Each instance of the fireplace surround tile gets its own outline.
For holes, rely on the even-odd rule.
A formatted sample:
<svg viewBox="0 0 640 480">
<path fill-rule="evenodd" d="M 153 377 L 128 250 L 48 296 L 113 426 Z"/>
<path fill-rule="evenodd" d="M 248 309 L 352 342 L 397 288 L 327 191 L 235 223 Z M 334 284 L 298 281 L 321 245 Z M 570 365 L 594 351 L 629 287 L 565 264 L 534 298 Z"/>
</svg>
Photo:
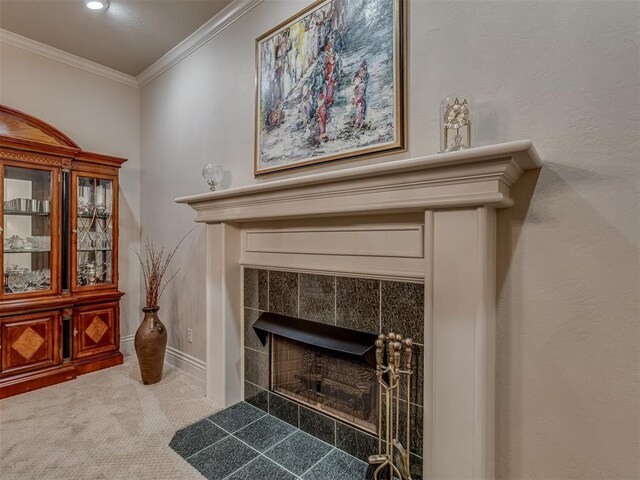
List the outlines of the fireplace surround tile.
<svg viewBox="0 0 640 480">
<path fill-rule="evenodd" d="M 240 402 L 207 418 L 212 422 L 224 430 L 230 433 L 233 433 L 253 422 L 265 416 L 265 412 L 245 402 Z"/>
<path fill-rule="evenodd" d="M 244 307 L 261 310 L 268 310 L 268 270 L 262 270 L 258 269 L 246 268 L 244 271 Z"/>
<path fill-rule="evenodd" d="M 264 346 L 252 327 L 262 312 L 261 311 L 245 308 L 244 311 L 244 336 L 245 346 L 263 353 L 269 354 L 269 339 Z"/>
<path fill-rule="evenodd" d="M 258 408 L 263 411 L 268 413 L 268 390 L 262 388 L 247 381 L 244 382 L 245 388 L 245 401 L 250 404 Z"/>
<path fill-rule="evenodd" d="M 336 324 L 342 327 L 374 334 L 380 333 L 380 280 L 346 277 L 337 277 L 336 282 Z"/>
<path fill-rule="evenodd" d="M 417 455 L 411 454 L 410 457 L 410 468 L 411 472 L 412 480 L 422 480 L 423 476 L 423 458 Z"/>
<path fill-rule="evenodd" d="M 297 430 L 295 428 L 283 421 L 270 415 L 267 415 L 248 425 L 235 433 L 236 437 L 255 449 L 262 453 L 277 444 Z"/>
<path fill-rule="evenodd" d="M 227 436 L 226 438 L 187 459 L 190 464 L 200 472 L 203 476 L 209 480 L 221 480 L 240 468 L 259 455 L 256 451 L 241 442 L 232 436 Z"/>
<path fill-rule="evenodd" d="M 404 336 L 411 336 L 417 343 L 424 344 L 424 285 L 420 283 L 415 283 L 391 281 L 382 281 L 381 308 L 382 332 L 386 334 L 392 331 L 400 334 Z"/>
<path fill-rule="evenodd" d="M 244 364 L 245 372 L 245 379 L 254 384 L 267 389 L 269 388 L 269 355 L 265 353 L 262 353 L 252 349 L 245 347 L 245 360 Z"/>
<path fill-rule="evenodd" d="M 299 406 L 298 404 L 283 397 L 275 393 L 269 392 L 269 413 L 274 416 L 296 427 L 299 427 Z"/>
<path fill-rule="evenodd" d="M 209 479 L 242 480 L 290 480 L 295 479 L 316 480 L 365 480 L 366 463 L 307 433 L 255 408 L 245 402 L 241 402 L 177 432 L 169 445 L 178 452 L 190 442 L 194 444 L 191 449 L 203 447 L 188 456 L 182 449 L 183 458 Z M 209 446 L 200 443 L 202 435 L 212 431 L 218 432 L 219 436 L 211 437 Z M 342 425 L 344 437 L 353 437 L 355 429 L 346 425 Z M 220 428 L 215 421 L 236 433 Z M 416 463 L 414 471 L 422 467 Z M 416 455 L 413 462 L 421 461 Z M 414 480 L 421 480 L 417 475 Z"/>
<path fill-rule="evenodd" d="M 270 270 L 269 273 L 268 289 L 269 295 L 269 306 L 268 311 L 294 317 L 298 315 L 298 273 Z"/>
<path fill-rule="evenodd" d="M 336 447 L 365 462 L 371 454 L 377 454 L 377 437 L 372 436 L 354 428 L 341 423 L 336 421 Z"/>
<path fill-rule="evenodd" d="M 297 477 L 283 469 L 283 468 L 263 456 L 259 456 L 248 464 L 228 477 L 227 480 L 295 480 Z"/>
<path fill-rule="evenodd" d="M 335 446 L 336 422 L 335 420 L 312 410 L 301 406 L 300 409 L 300 424 L 299 428 L 304 431 L 325 442 Z"/>
<path fill-rule="evenodd" d="M 300 307 L 299 318 L 332 325 L 335 324 L 335 286 L 336 280 L 334 276 L 301 273 L 299 279 L 299 287 L 300 291 L 299 296 Z"/>
<path fill-rule="evenodd" d="M 404 335 L 411 335 L 415 342 L 414 355 L 414 372 L 410 397 L 412 420 L 412 452 L 419 455 L 413 455 L 415 478 L 419 479 L 418 470 L 421 466 L 423 413 L 423 371 L 424 339 L 423 320 L 424 284 L 416 283 L 349 277 L 264 270 L 262 276 L 268 275 L 269 302 L 267 311 L 293 316 L 321 323 L 331 324 L 333 318 L 338 326 L 375 334 L 382 332 L 396 331 Z M 269 390 L 269 348 L 263 348 L 251 327 L 263 310 L 245 309 L 245 359 L 245 400 L 254 406 L 365 462 L 369 455 L 377 452 L 377 438 L 356 428 L 303 406 Z M 259 283 L 259 274 L 249 273 L 249 282 Z M 407 403 L 402 401 L 402 412 L 406 411 Z M 317 478 L 305 474 L 301 478 Z M 405 400 L 405 394 L 403 389 L 400 397 Z M 322 475 L 323 470 L 319 468 L 318 475 Z M 329 472 L 332 468 L 325 466 Z"/>
<path fill-rule="evenodd" d="M 368 465 L 364 462 L 353 457 L 339 450 L 336 449 L 331 452 L 322 460 L 301 477 L 304 480 L 313 480 L 364 479 L 368 469 Z"/>
<path fill-rule="evenodd" d="M 266 456 L 296 475 L 302 475 L 332 450 L 332 446 L 317 439 L 301 431 L 298 431 L 273 447 L 265 453 Z"/>
<path fill-rule="evenodd" d="M 227 433 L 206 419 L 204 419 L 196 423 L 178 431 L 173 437 L 169 445 L 177 453 L 184 458 L 186 458 L 203 449 L 219 441 L 225 437 Z"/>
</svg>

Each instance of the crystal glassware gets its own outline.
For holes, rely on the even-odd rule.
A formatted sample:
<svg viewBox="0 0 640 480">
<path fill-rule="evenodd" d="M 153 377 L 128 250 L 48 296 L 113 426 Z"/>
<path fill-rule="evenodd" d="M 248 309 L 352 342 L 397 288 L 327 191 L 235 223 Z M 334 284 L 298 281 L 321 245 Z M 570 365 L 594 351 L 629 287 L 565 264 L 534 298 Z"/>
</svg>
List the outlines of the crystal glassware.
<svg viewBox="0 0 640 480">
<path fill-rule="evenodd" d="M 78 185 L 78 201 L 82 211 L 81 213 L 86 213 L 90 210 L 93 205 L 94 201 L 93 194 L 93 190 L 92 186 L 86 185 Z"/>
<path fill-rule="evenodd" d="M 25 246 L 25 240 L 20 237 L 16 235 L 14 235 L 9 238 L 9 249 L 16 251 L 19 250 L 24 250 Z"/>
<path fill-rule="evenodd" d="M 28 287 L 29 283 L 27 272 L 21 271 L 16 271 L 9 274 L 9 280 L 8 284 L 10 289 L 13 293 L 21 293 L 26 291 Z"/>
<path fill-rule="evenodd" d="M 37 273 L 34 271 L 29 271 L 25 273 L 26 281 L 28 290 L 34 290 L 36 289 L 37 277 Z"/>
<path fill-rule="evenodd" d="M 32 272 L 32 280 L 34 287 L 34 289 L 38 290 L 42 290 L 45 278 L 43 270 L 37 270 Z"/>
<path fill-rule="evenodd" d="M 96 207 L 99 211 L 99 213 L 104 213 L 105 208 L 106 204 L 106 189 L 104 185 L 98 184 L 95 188 L 95 203 Z"/>
<path fill-rule="evenodd" d="M 50 269 L 43 269 L 42 272 L 42 285 L 50 286 L 51 280 L 51 273 Z"/>
</svg>

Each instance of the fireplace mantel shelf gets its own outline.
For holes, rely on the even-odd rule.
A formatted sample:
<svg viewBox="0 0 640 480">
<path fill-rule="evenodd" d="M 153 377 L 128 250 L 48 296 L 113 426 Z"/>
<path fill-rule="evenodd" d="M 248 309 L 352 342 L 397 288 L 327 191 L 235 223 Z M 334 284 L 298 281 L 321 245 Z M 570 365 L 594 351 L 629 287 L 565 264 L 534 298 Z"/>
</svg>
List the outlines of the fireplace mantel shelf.
<svg viewBox="0 0 640 480">
<path fill-rule="evenodd" d="M 175 202 L 188 204 L 197 212 L 196 221 L 203 223 L 226 223 L 335 215 L 389 213 L 437 208 L 480 206 L 503 208 L 513 205 L 508 190 L 525 170 L 537 168 L 543 164 L 531 140 L 521 140 L 454 152 L 352 168 L 262 183 L 248 186 L 178 198 Z"/>
</svg>

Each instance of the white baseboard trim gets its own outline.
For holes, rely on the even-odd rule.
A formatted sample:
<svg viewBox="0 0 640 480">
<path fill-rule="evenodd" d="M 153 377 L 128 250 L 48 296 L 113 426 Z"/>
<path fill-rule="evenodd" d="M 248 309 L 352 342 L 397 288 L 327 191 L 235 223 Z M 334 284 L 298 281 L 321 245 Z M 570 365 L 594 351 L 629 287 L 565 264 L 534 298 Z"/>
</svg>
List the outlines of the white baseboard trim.
<svg viewBox="0 0 640 480">
<path fill-rule="evenodd" d="M 135 335 L 127 335 L 125 336 L 121 336 L 120 343 L 120 350 L 123 355 L 130 355 L 135 353 L 134 341 Z"/>
<path fill-rule="evenodd" d="M 192 375 L 203 382 L 206 380 L 206 362 L 196 358 L 173 347 L 168 346 L 166 351 L 165 362 Z"/>
<path fill-rule="evenodd" d="M 169 346 L 166 348 L 165 362 L 191 375 L 204 382 L 206 378 L 206 362 L 196 358 L 173 347 Z M 120 347 L 120 351 L 125 355 L 135 355 L 134 341 L 135 335 L 121 336 Z"/>
</svg>

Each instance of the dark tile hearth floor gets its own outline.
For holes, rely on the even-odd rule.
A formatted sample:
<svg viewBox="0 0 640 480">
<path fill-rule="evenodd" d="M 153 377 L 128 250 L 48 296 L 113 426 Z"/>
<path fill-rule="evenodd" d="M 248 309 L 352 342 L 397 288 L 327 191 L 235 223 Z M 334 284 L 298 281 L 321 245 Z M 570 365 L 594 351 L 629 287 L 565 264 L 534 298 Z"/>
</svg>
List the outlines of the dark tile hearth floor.
<svg viewBox="0 0 640 480">
<path fill-rule="evenodd" d="M 241 402 L 176 432 L 169 446 L 209 480 L 365 480 L 368 465 L 362 461 L 245 402 Z"/>
</svg>

